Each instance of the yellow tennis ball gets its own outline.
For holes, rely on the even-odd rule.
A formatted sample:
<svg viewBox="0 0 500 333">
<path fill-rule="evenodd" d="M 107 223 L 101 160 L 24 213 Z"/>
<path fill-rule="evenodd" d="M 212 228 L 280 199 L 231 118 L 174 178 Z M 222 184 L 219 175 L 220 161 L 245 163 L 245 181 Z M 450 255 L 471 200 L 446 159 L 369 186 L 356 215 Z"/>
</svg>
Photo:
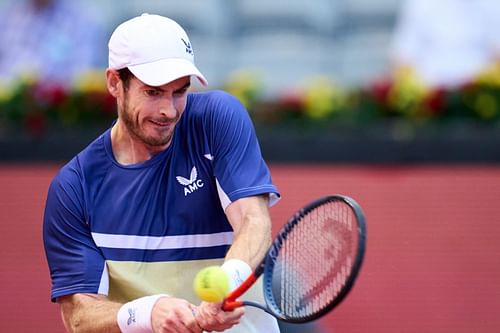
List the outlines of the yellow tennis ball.
<svg viewBox="0 0 500 333">
<path fill-rule="evenodd" d="M 221 302 L 226 296 L 229 292 L 229 277 L 226 272 L 222 270 L 221 266 L 209 266 L 199 271 L 195 277 L 193 286 L 195 292 L 200 299 L 207 302 Z"/>
</svg>

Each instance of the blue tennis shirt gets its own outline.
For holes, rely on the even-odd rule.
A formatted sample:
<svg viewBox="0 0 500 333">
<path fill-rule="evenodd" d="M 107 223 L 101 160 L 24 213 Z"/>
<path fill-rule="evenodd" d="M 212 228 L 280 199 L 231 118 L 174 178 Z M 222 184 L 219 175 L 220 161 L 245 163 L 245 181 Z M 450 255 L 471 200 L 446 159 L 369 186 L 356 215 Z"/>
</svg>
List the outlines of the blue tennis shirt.
<svg viewBox="0 0 500 333">
<path fill-rule="evenodd" d="M 143 163 L 124 166 L 119 164 L 113 156 L 109 129 L 105 132 L 61 169 L 50 185 L 45 210 L 43 235 L 52 281 L 52 300 L 64 295 L 79 293 L 98 293 L 106 295 L 112 300 L 125 301 L 150 294 L 165 293 L 199 304 L 192 290 L 192 280 L 200 268 L 213 264 L 221 264 L 233 238 L 233 231 L 224 213 L 225 208 L 232 202 L 244 197 L 269 193 L 272 204 L 279 196 L 262 156 L 251 121 L 245 109 L 235 98 L 221 91 L 189 94 L 185 111 L 176 127 L 171 145 L 165 150 Z"/>
</svg>

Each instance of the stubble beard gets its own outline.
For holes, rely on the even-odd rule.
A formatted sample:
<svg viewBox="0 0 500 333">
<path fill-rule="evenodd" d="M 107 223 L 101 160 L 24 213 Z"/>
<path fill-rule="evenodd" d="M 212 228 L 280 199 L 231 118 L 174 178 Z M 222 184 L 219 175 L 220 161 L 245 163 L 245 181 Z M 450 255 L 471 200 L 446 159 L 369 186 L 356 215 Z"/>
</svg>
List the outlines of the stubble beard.
<svg viewBox="0 0 500 333">
<path fill-rule="evenodd" d="M 173 129 L 165 133 L 160 133 L 155 136 L 151 135 L 147 135 L 140 125 L 138 118 L 134 118 L 131 112 L 129 112 L 128 98 L 128 94 L 125 92 L 123 101 L 122 106 L 118 105 L 118 111 L 120 115 L 120 118 L 123 122 L 127 130 L 131 136 L 148 146 L 155 147 L 160 147 L 168 145 L 171 142 L 173 134 Z"/>
</svg>

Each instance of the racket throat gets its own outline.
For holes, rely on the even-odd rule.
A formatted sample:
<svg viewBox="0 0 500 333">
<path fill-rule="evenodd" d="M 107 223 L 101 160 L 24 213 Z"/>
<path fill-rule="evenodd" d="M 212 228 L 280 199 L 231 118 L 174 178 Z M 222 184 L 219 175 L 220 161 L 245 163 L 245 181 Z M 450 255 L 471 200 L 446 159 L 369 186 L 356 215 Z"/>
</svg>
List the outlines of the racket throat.
<svg viewBox="0 0 500 333">
<path fill-rule="evenodd" d="M 274 317 L 278 318 L 279 319 L 285 319 L 280 317 L 278 314 L 271 311 L 265 306 L 256 302 L 250 301 L 243 301 L 241 302 L 243 306 L 249 306 L 261 309 L 262 310 Z"/>
</svg>

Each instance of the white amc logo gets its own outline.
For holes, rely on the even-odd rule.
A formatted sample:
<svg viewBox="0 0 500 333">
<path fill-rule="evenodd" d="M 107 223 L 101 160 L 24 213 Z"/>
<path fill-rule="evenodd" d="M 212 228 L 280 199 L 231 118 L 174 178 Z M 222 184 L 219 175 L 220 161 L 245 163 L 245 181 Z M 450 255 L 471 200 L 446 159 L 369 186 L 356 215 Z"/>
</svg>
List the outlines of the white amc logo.
<svg viewBox="0 0 500 333">
<path fill-rule="evenodd" d="M 184 186 L 184 195 L 187 196 L 187 195 L 192 193 L 200 188 L 204 186 L 204 184 L 201 180 L 197 179 L 197 171 L 196 167 L 193 167 L 191 171 L 190 177 L 191 178 L 187 179 L 181 176 L 177 176 L 176 178 L 179 183 Z"/>
</svg>

